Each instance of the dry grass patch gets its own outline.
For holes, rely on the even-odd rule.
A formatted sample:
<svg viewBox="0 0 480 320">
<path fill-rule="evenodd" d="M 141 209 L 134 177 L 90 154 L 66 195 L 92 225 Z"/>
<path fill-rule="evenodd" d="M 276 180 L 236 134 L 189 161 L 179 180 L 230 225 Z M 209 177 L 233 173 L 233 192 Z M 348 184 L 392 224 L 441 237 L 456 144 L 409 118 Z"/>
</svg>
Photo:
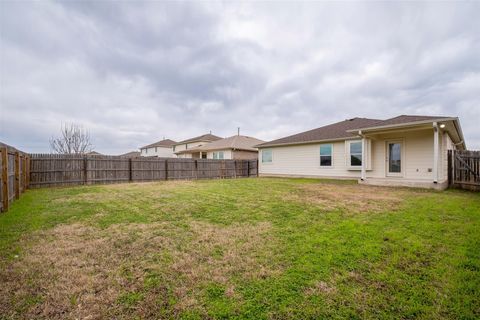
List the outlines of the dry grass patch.
<svg viewBox="0 0 480 320">
<path fill-rule="evenodd" d="M 269 223 L 249 224 L 239 224 L 226 227 L 200 222 L 192 222 L 184 228 L 175 227 L 166 223 L 113 225 L 105 230 L 80 224 L 61 225 L 49 231 L 44 231 L 25 241 L 33 244 L 23 255 L 0 272 L 1 287 L 0 292 L 0 313 L 14 317 L 20 315 L 32 318 L 43 317 L 52 319 L 121 317 L 128 318 L 134 315 L 145 317 L 155 317 L 165 311 L 172 315 L 193 308 L 205 313 L 199 300 L 206 285 L 212 282 L 226 285 L 225 296 L 234 299 L 241 299 L 235 292 L 235 278 L 252 279 L 267 277 L 279 272 L 265 265 L 270 255 L 268 247 L 273 241 L 269 233 L 271 227 Z"/>
<path fill-rule="evenodd" d="M 345 185 L 323 183 L 319 184 L 308 184 L 299 186 L 296 190 L 289 195 L 288 199 L 304 203 L 306 202 L 315 205 L 321 206 L 327 210 L 344 209 L 355 212 L 366 212 L 364 211 L 378 212 L 396 209 L 404 201 L 406 196 L 412 192 L 406 191 L 407 190 L 372 186 L 360 185 Z"/>
</svg>

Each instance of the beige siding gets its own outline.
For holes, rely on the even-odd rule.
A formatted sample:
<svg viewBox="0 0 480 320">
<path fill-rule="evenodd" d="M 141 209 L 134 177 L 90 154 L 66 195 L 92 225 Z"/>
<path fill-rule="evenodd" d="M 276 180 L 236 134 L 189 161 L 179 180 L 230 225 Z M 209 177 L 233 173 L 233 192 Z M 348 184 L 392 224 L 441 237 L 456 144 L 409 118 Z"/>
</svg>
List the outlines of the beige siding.
<svg viewBox="0 0 480 320">
<path fill-rule="evenodd" d="M 367 178 L 387 178 L 386 157 L 387 141 L 394 140 L 400 140 L 403 144 L 402 167 L 402 176 L 394 179 L 433 181 L 433 129 L 428 129 L 372 136 L 371 150 L 368 156 L 371 160 L 371 170 L 367 170 Z M 259 169 L 260 174 L 327 177 L 352 178 L 360 178 L 360 171 L 349 170 L 347 163 L 346 141 L 333 142 L 333 166 L 329 168 L 320 167 L 319 149 L 320 144 L 301 145 L 269 148 L 272 152 L 273 163 L 262 163 L 261 149 L 259 153 Z M 440 140 L 439 182 L 447 178 L 445 165 L 446 151 L 448 147 L 448 140 L 441 133 Z"/>
<path fill-rule="evenodd" d="M 270 163 L 262 163 L 262 154 L 260 149 L 259 153 L 259 166 L 261 174 L 295 175 L 302 176 L 336 177 L 355 178 L 360 178 L 360 170 L 347 170 L 345 151 L 345 140 L 338 142 L 333 142 L 333 167 L 320 167 L 320 144 L 301 145 L 280 147 L 271 148 L 273 161 Z"/>
<path fill-rule="evenodd" d="M 194 142 L 186 144 L 180 144 L 175 146 L 175 148 L 174 152 L 177 152 L 185 150 L 190 149 L 204 145 L 209 143 L 211 142 L 203 141 L 196 141 L 198 142 Z M 182 154 L 178 155 L 178 158 L 192 158 L 192 155 L 187 153 L 188 154 Z"/>
<path fill-rule="evenodd" d="M 429 130 L 413 131 L 398 133 L 385 134 L 376 137 L 373 141 L 372 145 L 373 158 L 372 171 L 367 173 L 367 177 L 371 177 L 380 178 L 387 177 L 387 141 L 401 141 L 403 145 L 402 166 L 403 176 L 399 178 L 418 180 L 433 180 L 433 172 L 428 172 L 433 170 L 433 129 L 427 129 Z"/>
<path fill-rule="evenodd" d="M 213 154 L 214 152 L 218 152 L 223 151 L 224 153 L 224 159 L 232 159 L 232 151 L 230 150 L 219 150 L 215 151 L 208 151 L 207 154 L 207 159 L 213 159 Z"/>
<path fill-rule="evenodd" d="M 151 148 L 146 149 L 141 149 L 141 156 L 149 156 L 168 157 L 176 157 L 174 153 L 172 147 L 153 147 Z"/>
</svg>

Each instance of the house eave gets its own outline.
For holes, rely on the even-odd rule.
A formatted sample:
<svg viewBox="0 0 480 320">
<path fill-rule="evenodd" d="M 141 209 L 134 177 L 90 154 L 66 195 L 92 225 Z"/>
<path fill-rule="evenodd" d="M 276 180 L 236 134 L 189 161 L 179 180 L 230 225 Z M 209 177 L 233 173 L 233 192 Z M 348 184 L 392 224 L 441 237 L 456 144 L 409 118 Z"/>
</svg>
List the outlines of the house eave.
<svg viewBox="0 0 480 320">
<path fill-rule="evenodd" d="M 337 138 L 326 139 L 297 142 L 283 143 L 270 144 L 266 144 L 256 145 L 255 147 L 259 149 L 273 147 L 291 146 L 298 145 L 304 145 L 321 143 L 330 142 L 342 141 L 359 139 L 361 137 L 357 135 L 358 136 L 353 136 Z"/>
<path fill-rule="evenodd" d="M 366 127 L 354 129 L 346 130 L 348 132 L 354 133 L 360 131 L 366 132 L 387 129 L 395 129 L 405 127 L 413 127 L 419 125 L 427 124 L 436 122 L 453 121 L 458 121 L 458 118 L 454 117 L 449 117 L 451 118 L 441 118 L 418 121 L 411 122 L 398 124 L 386 125 L 380 126 Z"/>
</svg>

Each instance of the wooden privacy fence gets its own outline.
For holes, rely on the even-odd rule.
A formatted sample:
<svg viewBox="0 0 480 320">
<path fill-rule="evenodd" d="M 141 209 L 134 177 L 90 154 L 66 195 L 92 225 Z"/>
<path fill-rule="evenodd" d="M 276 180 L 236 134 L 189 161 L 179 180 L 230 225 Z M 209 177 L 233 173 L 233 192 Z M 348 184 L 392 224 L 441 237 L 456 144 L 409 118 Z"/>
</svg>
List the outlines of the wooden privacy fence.
<svg viewBox="0 0 480 320">
<path fill-rule="evenodd" d="M 166 180 L 232 178 L 257 176 L 258 168 L 257 160 L 219 160 L 197 159 L 161 158 L 133 158 L 129 159 L 116 156 L 36 154 L 30 154 L 30 181 L 29 186 L 33 188 L 40 187 L 77 185 L 86 184 L 133 182 Z"/>
<path fill-rule="evenodd" d="M 450 186 L 466 189 L 480 191 L 480 151 L 458 150 L 448 150 L 448 162 L 449 182 Z"/>
<path fill-rule="evenodd" d="M 29 156 L 26 154 L 10 146 L 0 143 L 0 166 L 1 170 L 0 181 L 0 212 L 7 211 L 12 202 L 16 199 L 19 199 L 21 193 L 22 193 L 27 189 L 29 180 Z"/>
</svg>

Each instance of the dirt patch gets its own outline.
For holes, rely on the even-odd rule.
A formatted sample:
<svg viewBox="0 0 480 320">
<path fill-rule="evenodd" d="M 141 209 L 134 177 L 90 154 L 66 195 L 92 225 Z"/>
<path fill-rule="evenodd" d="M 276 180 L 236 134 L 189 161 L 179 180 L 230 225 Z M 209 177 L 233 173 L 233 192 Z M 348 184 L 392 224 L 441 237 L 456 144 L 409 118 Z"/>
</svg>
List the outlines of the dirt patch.
<svg viewBox="0 0 480 320">
<path fill-rule="evenodd" d="M 407 191 L 401 190 L 396 190 L 389 188 L 360 185 L 342 185 L 321 183 L 323 184 L 310 184 L 301 186 L 287 197 L 290 200 L 309 203 L 314 205 L 318 205 L 328 210 L 343 209 L 354 212 L 363 212 L 367 211 L 378 212 L 388 210 L 393 210 L 397 208 L 405 198 Z"/>
<path fill-rule="evenodd" d="M 234 277 L 259 278 L 270 276 L 280 271 L 274 270 L 265 263 L 269 258 L 268 244 L 272 243 L 269 223 L 249 224 L 239 224 L 225 227 L 201 222 L 192 222 L 181 228 L 164 223 L 115 225 L 105 229 L 101 229 L 80 224 L 62 225 L 51 230 L 35 234 L 34 244 L 20 257 L 0 271 L 0 314 L 15 318 L 47 318 L 51 319 L 78 318 L 98 319 L 103 318 L 130 318 L 134 315 L 142 317 L 155 317 L 166 312 L 171 316 L 188 309 L 195 308 L 201 310 L 202 304 L 198 302 L 207 283 L 219 283 L 225 286 L 225 295 L 230 298 L 236 298 Z M 31 237 L 27 243 L 33 243 Z"/>
</svg>

